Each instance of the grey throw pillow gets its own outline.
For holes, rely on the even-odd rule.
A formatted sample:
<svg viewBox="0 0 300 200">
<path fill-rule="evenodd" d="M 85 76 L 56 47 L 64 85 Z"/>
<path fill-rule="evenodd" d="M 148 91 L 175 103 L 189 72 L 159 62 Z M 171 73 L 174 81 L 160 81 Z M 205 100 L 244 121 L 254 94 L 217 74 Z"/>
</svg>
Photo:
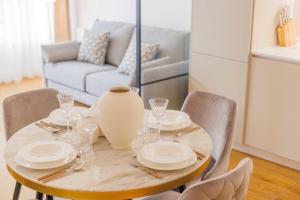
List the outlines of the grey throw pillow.
<svg viewBox="0 0 300 200">
<path fill-rule="evenodd" d="M 136 47 L 135 42 L 131 42 L 122 61 L 117 70 L 117 72 L 122 73 L 129 76 L 131 73 L 136 67 Z M 159 48 L 159 44 L 150 44 L 142 43 L 141 46 L 141 62 L 142 64 L 150 61 L 153 60 L 158 52 Z"/>
<path fill-rule="evenodd" d="M 92 31 L 85 30 L 83 38 L 80 47 L 78 57 L 78 61 L 86 62 L 99 65 L 103 65 L 105 63 L 105 59 L 108 46 L 109 42 L 109 33 L 99 33 Z"/>
</svg>

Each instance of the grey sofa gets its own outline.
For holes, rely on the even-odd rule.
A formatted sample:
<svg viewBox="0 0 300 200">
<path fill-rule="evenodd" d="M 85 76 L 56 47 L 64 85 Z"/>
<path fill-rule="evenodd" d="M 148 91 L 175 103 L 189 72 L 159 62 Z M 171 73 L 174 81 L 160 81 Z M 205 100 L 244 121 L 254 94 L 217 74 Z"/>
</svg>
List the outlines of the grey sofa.
<svg viewBox="0 0 300 200">
<path fill-rule="evenodd" d="M 126 23 L 95 20 L 92 30 L 103 32 L 110 32 L 110 41 L 106 58 L 106 64 L 101 66 L 77 61 L 77 56 L 80 46 L 79 42 L 73 41 L 48 45 L 43 45 L 42 48 L 44 63 L 43 69 L 45 82 L 47 87 L 56 89 L 62 92 L 68 92 L 74 95 L 75 99 L 80 102 L 89 105 L 95 103 L 99 96 L 112 87 L 121 85 L 130 86 L 135 86 L 135 75 L 128 76 L 115 71 L 120 64 L 132 38 L 134 39 L 135 35 L 135 25 Z M 148 100 L 152 97 L 165 97 L 170 99 L 170 103 L 169 108 L 175 109 L 181 106 L 187 94 L 188 80 L 188 65 L 189 33 L 180 31 L 144 26 L 142 29 L 142 42 L 156 44 L 160 44 L 160 49 L 158 54 L 154 60 L 142 65 L 142 72 L 141 76 L 142 86 L 142 97 L 145 103 L 148 108 Z"/>
</svg>

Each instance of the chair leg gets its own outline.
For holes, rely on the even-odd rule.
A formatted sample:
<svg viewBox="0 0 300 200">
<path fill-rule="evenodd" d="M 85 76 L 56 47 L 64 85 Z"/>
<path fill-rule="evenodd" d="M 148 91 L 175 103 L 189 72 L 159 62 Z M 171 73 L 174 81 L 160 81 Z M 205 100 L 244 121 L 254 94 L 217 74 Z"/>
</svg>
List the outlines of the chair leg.
<svg viewBox="0 0 300 200">
<path fill-rule="evenodd" d="M 53 200 L 53 196 L 49 195 L 46 195 L 46 200 Z"/>
<path fill-rule="evenodd" d="M 37 192 L 36 195 L 36 199 L 39 200 L 43 200 L 43 193 Z"/>
<path fill-rule="evenodd" d="M 181 185 L 180 187 L 179 185 L 179 191 L 180 193 L 185 192 L 183 191 L 187 188 L 186 187 L 185 185 Z"/>
<path fill-rule="evenodd" d="M 20 193 L 21 189 L 21 185 L 22 186 L 19 182 L 16 182 L 16 183 L 13 196 L 13 200 L 18 200 L 19 198 Z"/>
</svg>

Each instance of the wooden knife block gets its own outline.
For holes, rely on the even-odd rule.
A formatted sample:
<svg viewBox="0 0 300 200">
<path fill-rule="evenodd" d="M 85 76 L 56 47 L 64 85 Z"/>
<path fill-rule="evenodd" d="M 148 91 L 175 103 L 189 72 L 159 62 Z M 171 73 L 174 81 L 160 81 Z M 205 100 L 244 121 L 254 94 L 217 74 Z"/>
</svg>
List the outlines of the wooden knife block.
<svg viewBox="0 0 300 200">
<path fill-rule="evenodd" d="M 296 44 L 296 28 L 295 23 L 292 19 L 282 26 L 279 25 L 277 28 L 277 31 L 278 45 L 284 47 L 291 46 Z"/>
</svg>

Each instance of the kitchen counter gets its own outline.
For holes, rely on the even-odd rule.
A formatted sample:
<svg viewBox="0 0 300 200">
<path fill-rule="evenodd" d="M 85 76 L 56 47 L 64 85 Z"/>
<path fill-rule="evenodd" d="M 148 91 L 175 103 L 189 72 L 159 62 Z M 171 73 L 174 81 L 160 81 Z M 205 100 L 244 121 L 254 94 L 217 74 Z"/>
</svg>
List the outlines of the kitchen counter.
<svg viewBox="0 0 300 200">
<path fill-rule="evenodd" d="M 287 47 L 282 47 L 276 46 L 268 47 L 261 49 L 257 49 L 252 51 L 252 55 L 255 57 L 265 58 L 273 60 L 277 60 L 280 61 L 293 63 L 298 64 L 300 64 L 300 38 L 298 38 L 298 45 Z"/>
</svg>

